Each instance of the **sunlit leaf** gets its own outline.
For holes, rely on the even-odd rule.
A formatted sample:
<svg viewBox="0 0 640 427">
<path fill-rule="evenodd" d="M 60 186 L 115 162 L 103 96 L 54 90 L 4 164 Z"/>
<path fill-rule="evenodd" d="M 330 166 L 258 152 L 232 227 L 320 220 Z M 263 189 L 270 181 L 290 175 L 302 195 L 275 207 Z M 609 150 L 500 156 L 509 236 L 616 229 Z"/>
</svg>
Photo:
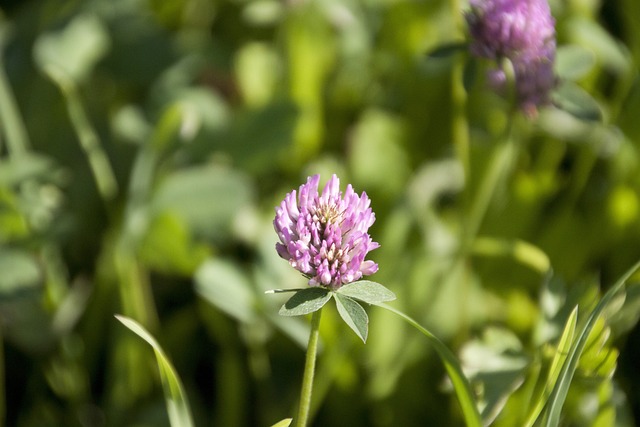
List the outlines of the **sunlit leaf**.
<svg viewBox="0 0 640 427">
<path fill-rule="evenodd" d="M 533 402 L 531 411 L 524 426 L 533 426 L 538 417 L 542 411 L 552 391 L 556 384 L 562 368 L 566 361 L 574 337 L 577 321 L 578 307 L 576 306 L 567 320 L 564 330 L 558 343 L 556 351 L 550 367 L 546 382 L 543 389 L 540 394 Z"/>
<path fill-rule="evenodd" d="M 362 306 L 357 302 L 350 298 L 339 293 L 335 293 L 334 296 L 338 312 L 342 318 L 353 331 L 366 343 L 368 332 L 368 315 Z"/>
<path fill-rule="evenodd" d="M 557 74 L 561 79 L 576 80 L 584 76 L 594 67 L 596 60 L 594 52 L 584 47 L 577 45 L 566 45 L 558 48 L 555 69 Z"/>
<path fill-rule="evenodd" d="M 61 31 L 41 35 L 37 40 L 34 49 L 35 60 L 41 68 L 47 72 L 64 73 L 65 77 L 80 81 L 87 77 L 95 65 L 107 52 L 110 46 L 109 36 L 101 21 L 94 15 L 86 14 L 77 16 Z"/>
<path fill-rule="evenodd" d="M 13 186 L 28 179 L 47 178 L 54 178 L 53 173 L 57 169 L 55 164 L 50 158 L 34 153 L 30 153 L 17 157 L 12 157 L 0 160 L 0 185 L 7 186 Z"/>
<path fill-rule="evenodd" d="M 351 139 L 349 160 L 353 177 L 368 188 L 374 188 L 386 194 L 397 194 L 402 191 L 404 183 L 409 174 L 409 156 L 404 147 L 403 141 L 406 137 L 406 124 L 401 117 L 382 110 L 372 109 L 363 113 L 359 121 L 355 126 Z M 378 172 L 385 169 L 384 175 Z"/>
<path fill-rule="evenodd" d="M 544 426 L 549 427 L 554 427 L 558 425 L 560 421 L 562 408 L 566 399 L 571 383 L 579 363 L 579 359 L 585 347 L 591 331 L 594 327 L 600 315 L 607 307 L 610 302 L 624 287 L 627 281 L 640 267 L 640 262 L 637 262 L 621 276 L 619 280 L 604 294 L 588 317 L 585 323 L 577 332 L 576 338 L 572 344 L 555 387 L 549 400 L 549 406 L 546 413 Z"/>
<path fill-rule="evenodd" d="M 608 326 L 604 317 L 600 315 L 594 326 L 590 333 L 579 361 L 577 372 L 582 376 L 594 379 L 599 379 L 604 380 L 612 377 L 617 366 L 618 350 L 611 347 L 611 330 Z"/>
<path fill-rule="evenodd" d="M 20 250 L 2 249 L 0 251 L 0 291 L 0 298 L 4 298 L 16 295 L 37 288 L 42 279 L 42 274 L 38 265 L 34 259 L 26 252 Z"/>
<path fill-rule="evenodd" d="M 284 419 L 278 422 L 272 426 L 270 427 L 289 427 L 291 424 L 293 419 L 291 418 L 286 418 L 288 419 Z"/>
<path fill-rule="evenodd" d="M 509 396 L 524 383 L 524 373 L 529 360 L 524 353 L 522 344 L 516 335 L 507 329 L 496 327 L 487 327 L 479 338 L 473 339 L 466 343 L 460 350 L 460 359 L 465 375 L 468 376 L 478 391 L 476 397 L 483 421 L 485 425 L 491 424 L 504 406 Z"/>
<path fill-rule="evenodd" d="M 527 242 L 520 240 L 514 240 L 510 241 L 488 237 L 478 237 L 473 245 L 473 252 L 478 255 L 491 256 L 507 256 L 512 258 L 519 262 L 532 268 L 542 274 L 549 272 L 551 266 L 551 262 L 546 254 L 539 248 Z"/>
<path fill-rule="evenodd" d="M 576 16 L 566 22 L 563 27 L 563 31 L 569 38 L 582 45 L 587 46 L 595 53 L 598 60 L 604 63 L 606 68 L 616 73 L 623 73 L 628 70 L 632 65 L 631 59 L 624 45 L 605 29 L 595 20 L 587 19 L 581 16 Z"/>
<path fill-rule="evenodd" d="M 328 289 L 320 287 L 309 287 L 309 288 L 298 291 L 283 305 L 279 311 L 279 314 L 285 316 L 296 316 L 308 314 L 316 311 L 323 307 L 331 297 L 331 293 Z"/>
<path fill-rule="evenodd" d="M 155 353 L 161 377 L 170 422 L 172 427 L 193 427 L 193 423 L 187 397 L 180 379 L 171 363 L 158 343 L 155 339 L 147 330 L 134 320 L 121 315 L 114 316 L 129 329 L 149 344 L 153 349 Z"/>
<path fill-rule="evenodd" d="M 394 293 L 382 285 L 373 281 L 361 280 L 363 281 L 358 281 L 347 284 L 339 288 L 336 293 L 371 304 L 378 304 L 378 303 L 391 301 L 397 299 Z"/>
<path fill-rule="evenodd" d="M 173 172 L 162 181 L 153 199 L 152 206 L 158 212 L 168 211 L 181 216 L 192 231 L 199 235 L 218 239 L 227 237 L 232 224 L 239 211 L 250 204 L 252 197 L 252 187 L 246 176 L 236 171 L 220 167 L 207 165 L 199 167 L 193 167 Z"/>
</svg>

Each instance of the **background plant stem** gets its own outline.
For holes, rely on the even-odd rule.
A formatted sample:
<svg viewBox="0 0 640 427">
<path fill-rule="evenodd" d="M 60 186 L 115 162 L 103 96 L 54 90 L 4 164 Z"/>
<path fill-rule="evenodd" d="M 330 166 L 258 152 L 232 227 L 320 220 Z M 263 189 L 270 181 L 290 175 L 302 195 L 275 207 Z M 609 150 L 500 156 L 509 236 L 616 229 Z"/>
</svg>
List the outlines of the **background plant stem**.
<svg viewBox="0 0 640 427">
<path fill-rule="evenodd" d="M 0 117 L 3 119 L 0 125 L 6 138 L 7 148 L 8 152 L 13 156 L 23 154 L 27 152 L 29 148 L 28 136 L 23 122 L 21 118 L 10 86 L 5 72 L 0 50 Z"/>
<path fill-rule="evenodd" d="M 308 343 L 305 364 L 300 400 L 298 415 L 296 422 L 296 427 L 306 427 L 310 409 L 313 383 L 319 334 L 319 327 L 322 308 L 312 313 L 311 326 L 311 330 Z"/>
<path fill-rule="evenodd" d="M 47 70 L 50 77 L 60 88 L 64 96 L 70 118 L 79 140 L 81 147 L 86 155 L 99 192 L 105 203 L 111 201 L 117 193 L 118 189 L 116 178 L 111 166 L 107 155 L 101 146 L 99 138 L 89 120 L 83 106 L 75 84 L 73 81 L 55 70 Z"/>
<path fill-rule="evenodd" d="M 470 207 L 465 234 L 463 238 L 463 252 L 468 254 L 477 236 L 496 189 L 512 161 L 515 151 L 514 143 L 508 134 L 506 139 L 498 143 L 493 153 L 484 177 Z"/>
<path fill-rule="evenodd" d="M 430 342 L 438 354 L 451 380 L 462 411 L 463 416 L 467 427 L 480 427 L 482 423 L 471 387 L 456 357 L 446 345 L 432 333 L 406 314 L 385 303 L 376 304 L 376 305 L 389 311 L 400 317 L 423 334 Z"/>
<path fill-rule="evenodd" d="M 1 326 L 0 324 L 0 427 L 4 427 L 5 423 L 6 412 L 5 379 L 5 371 L 4 348 L 4 339 Z"/>
<path fill-rule="evenodd" d="M 465 62 L 465 58 L 462 54 L 458 53 L 453 64 L 451 79 L 452 117 L 452 139 L 456 151 L 456 155 L 463 167 L 465 180 L 469 179 L 470 168 L 469 151 L 469 141 L 468 124 L 466 114 L 467 95 L 463 82 L 463 78 Z M 450 0 L 452 17 L 456 34 L 459 38 L 463 38 L 464 34 L 463 27 L 464 23 L 460 0 Z"/>
</svg>

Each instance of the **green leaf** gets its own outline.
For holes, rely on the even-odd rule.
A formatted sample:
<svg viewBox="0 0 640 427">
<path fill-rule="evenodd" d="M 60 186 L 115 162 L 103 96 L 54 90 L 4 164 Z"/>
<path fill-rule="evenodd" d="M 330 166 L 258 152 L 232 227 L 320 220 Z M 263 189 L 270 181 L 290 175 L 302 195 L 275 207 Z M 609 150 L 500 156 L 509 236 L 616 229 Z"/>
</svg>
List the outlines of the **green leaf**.
<svg viewBox="0 0 640 427">
<path fill-rule="evenodd" d="M 106 54 L 110 47 L 110 41 L 108 33 L 103 24 L 95 15 L 85 14 L 74 18 L 63 30 L 42 35 L 37 39 L 34 48 L 34 54 L 37 64 L 48 73 L 58 74 L 62 72 L 64 76 L 78 82 L 86 78 L 94 67 Z"/>
<path fill-rule="evenodd" d="M 310 287 L 297 292 L 283 305 L 279 311 L 279 314 L 285 316 L 296 316 L 308 314 L 316 311 L 323 307 L 331 297 L 331 293 L 328 289 L 320 287 Z"/>
<path fill-rule="evenodd" d="M 456 357 L 443 342 L 413 319 L 402 312 L 382 302 L 379 306 L 397 315 L 425 335 L 434 347 L 444 365 L 447 372 L 451 380 L 463 413 L 464 420 L 467 427 L 481 427 L 482 423 L 480 415 L 468 380 L 464 374 L 460 365 Z"/>
<path fill-rule="evenodd" d="M 459 352 L 459 359 L 465 374 L 476 386 L 476 397 L 483 421 L 485 425 L 490 425 L 501 412 L 505 405 L 509 396 L 522 385 L 526 368 L 530 361 L 524 352 L 522 344 L 516 335 L 508 329 L 494 326 L 490 326 L 483 331 L 480 337 L 472 339 L 463 345 Z"/>
<path fill-rule="evenodd" d="M 196 235 L 214 238 L 222 238 L 227 237 L 239 213 L 250 206 L 253 195 L 253 191 L 251 183 L 245 175 L 233 170 L 222 167 L 209 165 L 178 170 L 169 175 L 161 182 L 152 202 L 152 209 L 156 212 L 172 212 L 183 218 L 189 227 Z"/>
<path fill-rule="evenodd" d="M 577 368 L 580 357 L 585 347 L 591 331 L 594 327 L 600 315 L 615 296 L 623 289 L 626 282 L 640 267 L 640 261 L 635 264 L 627 271 L 621 277 L 603 296 L 588 317 L 585 323 L 576 335 L 576 339 L 572 344 L 565 363 L 553 391 L 549 401 L 549 406 L 546 412 L 544 427 L 554 427 L 559 425 L 562 408 L 566 399 L 572 380 Z"/>
<path fill-rule="evenodd" d="M 339 313 L 342 318 L 347 324 L 362 340 L 365 344 L 368 334 L 368 317 L 366 312 L 360 304 L 354 300 L 348 297 L 338 293 L 333 293 L 334 297 L 336 301 L 336 305 Z"/>
<path fill-rule="evenodd" d="M 250 284 L 246 276 L 241 269 L 228 261 L 210 259 L 202 264 L 198 269 L 194 276 L 196 292 L 207 301 L 219 309 L 238 320 L 246 323 L 252 320 L 255 314 L 254 308 L 255 300 Z"/>
<path fill-rule="evenodd" d="M 529 267 L 542 274 L 549 272 L 551 267 L 551 261 L 544 251 L 530 243 L 520 240 L 508 240 L 489 237 L 479 237 L 474 241 L 472 249 L 474 254 L 492 257 L 503 256 L 510 257 L 522 264 Z"/>
<path fill-rule="evenodd" d="M 347 284 L 339 288 L 336 293 L 370 304 L 376 304 L 391 301 L 396 299 L 395 294 L 384 286 L 378 283 L 370 281 L 362 280 L 363 281 L 358 281 Z"/>
<path fill-rule="evenodd" d="M 207 246 L 194 242 L 190 235 L 189 231 L 180 217 L 170 212 L 162 212 L 152 219 L 140 247 L 140 256 L 144 263 L 157 271 L 169 274 L 181 274 L 185 276 L 191 276 L 194 272 L 205 260 L 209 254 Z"/>
<path fill-rule="evenodd" d="M 462 51 L 467 51 L 468 47 L 468 42 L 450 42 L 436 47 L 432 50 L 427 53 L 428 58 L 442 59 L 449 58 Z"/>
<path fill-rule="evenodd" d="M 186 395 L 182 384 L 173 366 L 158 343 L 150 333 L 141 325 L 132 319 L 121 315 L 114 316 L 129 329 L 149 344 L 153 349 L 155 353 L 159 369 L 167 407 L 170 423 L 172 427 L 191 427 L 194 425 Z"/>
<path fill-rule="evenodd" d="M 594 98 L 577 85 L 568 81 L 564 81 L 557 87 L 552 96 L 553 103 L 559 108 L 579 119 L 593 122 L 602 120 L 602 112 L 600 106 Z"/>
<path fill-rule="evenodd" d="M 581 355 L 577 369 L 581 377 L 587 377 L 591 379 L 600 379 L 604 380 L 612 377 L 617 365 L 618 350 L 612 347 L 611 328 L 610 330 L 603 314 L 597 320 L 589 335 L 582 354 Z"/>
<path fill-rule="evenodd" d="M 592 69 L 596 62 L 595 55 L 592 50 L 586 48 L 579 45 L 565 45 L 557 49 L 557 59 L 555 65 L 557 75 L 562 79 L 566 79 L 574 81 L 584 76 Z"/>
<path fill-rule="evenodd" d="M 287 418 L 278 422 L 272 426 L 270 427 L 288 427 L 290 426 L 293 419 L 291 418 Z"/>
<path fill-rule="evenodd" d="M 42 274 L 38 265 L 33 257 L 28 253 L 22 250 L 6 249 L 0 249 L 0 270 L 3 274 L 0 274 L 0 299 L 17 295 L 21 293 L 37 289 L 41 283 L 42 279 Z"/>
<path fill-rule="evenodd" d="M 294 134 L 296 120 L 299 116 L 299 109 L 290 102 L 279 101 L 270 103 L 258 109 L 248 111 L 237 115 L 232 122 L 229 135 L 222 143 L 223 149 L 229 152 L 236 161 L 246 169 L 254 171 L 270 171 L 273 166 L 273 154 L 287 148 Z M 260 140 L 260 144 L 254 144 L 256 140 Z"/>
<path fill-rule="evenodd" d="M 620 75 L 629 72 L 633 66 L 632 57 L 629 53 L 623 42 L 617 39 L 601 25 L 596 21 L 580 15 L 576 15 L 563 24 L 563 32 L 568 39 L 583 46 L 588 46 L 590 50 L 594 52 L 598 62 L 602 64 L 605 69 L 615 74 Z"/>
<path fill-rule="evenodd" d="M 566 323 L 549 370 L 549 373 L 544 388 L 538 397 L 534 400 L 535 404 L 528 417 L 524 427 L 533 426 L 539 415 L 542 411 L 552 391 L 558 380 L 561 370 L 565 363 L 574 337 L 577 322 L 578 306 L 576 306 L 571 313 Z"/>
<path fill-rule="evenodd" d="M 390 196 L 404 191 L 404 185 L 409 175 L 410 158 L 404 144 L 407 133 L 407 123 L 398 116 L 379 109 L 369 109 L 363 113 L 354 128 L 351 140 L 349 162 L 354 181 L 358 181 L 363 187 L 374 189 Z M 384 174 L 378 173 L 382 170 L 386 171 Z"/>
<path fill-rule="evenodd" d="M 56 171 L 60 170 L 54 162 L 49 158 L 38 154 L 29 153 L 19 156 L 10 157 L 0 160 L 0 185 L 9 187 L 31 179 L 55 179 Z"/>
</svg>

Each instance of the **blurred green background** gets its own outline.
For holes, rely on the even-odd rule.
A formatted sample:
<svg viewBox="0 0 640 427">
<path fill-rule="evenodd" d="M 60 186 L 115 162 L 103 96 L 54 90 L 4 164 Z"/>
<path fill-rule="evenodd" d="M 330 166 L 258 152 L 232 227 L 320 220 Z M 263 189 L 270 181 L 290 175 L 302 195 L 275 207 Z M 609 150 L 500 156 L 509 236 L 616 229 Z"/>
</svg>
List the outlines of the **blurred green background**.
<svg viewBox="0 0 640 427">
<path fill-rule="evenodd" d="M 1 416 L 7 426 L 166 426 L 168 421 L 153 351 L 112 317 L 119 312 L 140 321 L 158 338 L 184 382 L 197 426 L 267 426 L 294 414 L 309 327 L 303 318 L 280 318 L 276 312 L 286 296 L 263 294 L 266 289 L 304 286 L 306 281 L 277 256 L 272 222 L 275 206 L 310 174 L 321 173 L 323 182 L 333 173 L 370 196 L 377 219 L 370 233 L 382 246 L 371 254 L 381 270 L 370 278 L 392 289 L 399 298 L 393 303 L 440 336 L 460 357 L 483 404 L 483 414 L 497 425 L 519 426 L 527 400 L 526 385 L 547 367 L 564 321 L 575 304 L 587 309 L 640 255 L 640 3 L 636 0 L 551 0 L 559 44 L 558 72 L 574 91 L 597 107 L 597 119 L 545 108 L 534 122 L 509 114 L 507 102 L 485 89 L 483 71 L 488 65 L 459 54 L 428 56 L 436 47 L 465 39 L 462 15 L 468 4 L 441 0 L 92 0 L 4 0 L 0 8 L 0 243 Z M 461 425 L 460 412 L 439 360 L 424 339 L 385 312 L 371 306 L 369 340 L 364 346 L 330 308 L 323 317 L 313 412 L 317 426 L 388 426 Z M 565 426 L 640 426 L 640 288 L 635 280 L 602 322 L 581 362 L 565 408 Z M 491 188 L 486 208 L 473 209 L 506 137 L 514 147 Z"/>
</svg>

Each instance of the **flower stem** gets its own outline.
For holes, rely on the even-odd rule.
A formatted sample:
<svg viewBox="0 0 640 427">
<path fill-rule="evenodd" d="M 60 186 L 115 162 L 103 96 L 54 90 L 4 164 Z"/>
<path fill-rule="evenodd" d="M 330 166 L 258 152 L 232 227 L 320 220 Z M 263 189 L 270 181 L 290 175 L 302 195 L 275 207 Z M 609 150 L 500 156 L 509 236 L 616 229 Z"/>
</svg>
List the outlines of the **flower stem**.
<svg viewBox="0 0 640 427">
<path fill-rule="evenodd" d="M 306 427 L 310 409 L 314 374 L 319 334 L 319 328 L 322 308 L 312 313 L 311 326 L 311 330 L 308 343 L 305 364 L 300 400 L 298 415 L 296 422 L 296 427 Z"/>
<path fill-rule="evenodd" d="M 466 114 L 466 110 L 467 96 L 463 81 L 465 62 L 465 57 L 458 53 L 453 64 L 451 80 L 452 116 L 452 139 L 455 149 L 457 157 L 463 168 L 465 181 L 469 179 L 470 169 L 469 141 L 468 124 Z M 455 33 L 464 38 L 464 23 L 460 0 L 450 0 L 451 10 Z"/>
<path fill-rule="evenodd" d="M 469 252 L 477 236 L 479 230 L 499 182 L 504 175 L 511 162 L 515 152 L 514 142 L 508 139 L 499 143 L 496 148 L 490 161 L 488 169 L 481 183 L 476 196 L 471 205 L 463 245 L 465 252 Z"/>
</svg>

